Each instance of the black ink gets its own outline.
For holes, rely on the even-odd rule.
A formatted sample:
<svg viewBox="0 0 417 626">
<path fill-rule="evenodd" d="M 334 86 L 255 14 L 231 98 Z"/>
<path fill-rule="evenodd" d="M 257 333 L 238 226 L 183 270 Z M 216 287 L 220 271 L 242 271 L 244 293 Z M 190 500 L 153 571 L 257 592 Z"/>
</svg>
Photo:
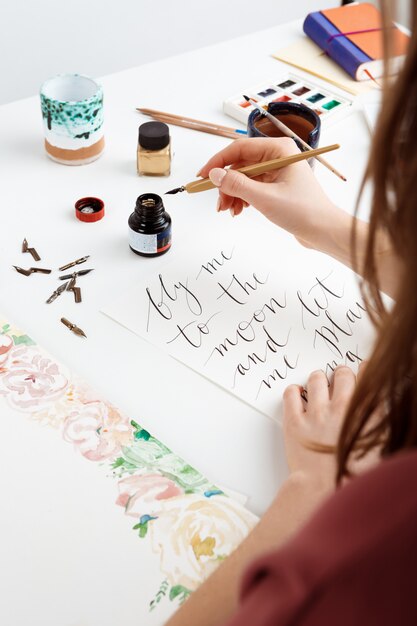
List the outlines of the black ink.
<svg viewBox="0 0 417 626">
<path fill-rule="evenodd" d="M 325 326 L 321 326 L 320 330 L 316 329 L 315 328 L 313 346 L 314 348 L 316 344 L 316 338 L 321 337 L 328 348 L 334 353 L 341 358 L 342 356 L 342 352 L 336 344 L 340 342 L 336 334 L 329 328 Z"/>
<path fill-rule="evenodd" d="M 326 309 L 325 315 L 332 325 L 333 329 L 335 328 L 340 331 L 340 332 L 346 336 L 352 336 L 353 332 L 349 324 L 348 326 L 348 330 L 343 329 L 340 325 L 335 322 L 329 313 Z"/>
<path fill-rule="evenodd" d="M 345 354 L 347 361 L 354 363 L 356 362 L 359 363 L 363 361 L 363 360 L 359 355 L 349 350 Z"/>
<path fill-rule="evenodd" d="M 265 326 L 263 326 L 263 330 L 268 339 L 266 341 L 264 355 L 262 356 L 254 352 L 247 355 L 247 366 L 240 362 L 235 370 L 233 382 L 233 388 L 235 387 L 237 374 L 245 376 L 247 372 L 251 370 L 252 367 L 267 361 L 268 353 L 271 352 L 275 355 L 279 349 L 285 347 L 288 343 L 289 337 L 291 330 L 289 330 L 285 342 L 281 343 L 275 340 Z"/>
<path fill-rule="evenodd" d="M 258 278 L 254 272 L 252 275 L 255 281 L 253 284 L 247 281 L 243 283 L 237 278 L 235 274 L 232 275 L 232 279 L 227 287 L 225 287 L 220 283 L 218 283 L 219 287 L 223 290 L 223 293 L 218 296 L 218 300 L 225 295 L 229 296 L 231 299 L 240 305 L 246 304 L 247 300 L 244 302 L 240 301 L 237 296 L 235 296 L 228 291 L 237 285 L 238 287 L 237 291 L 243 291 L 247 296 L 251 296 L 251 292 L 256 291 L 259 285 L 264 285 L 267 281 L 267 277 L 264 281 Z"/>
<path fill-rule="evenodd" d="M 223 358 L 230 348 L 235 347 L 241 339 L 246 342 L 254 341 L 256 334 L 252 327 L 253 322 L 261 323 L 265 321 L 266 317 L 265 313 L 265 309 L 275 315 L 280 309 L 284 309 L 287 306 L 285 293 L 284 295 L 284 303 L 282 304 L 274 298 L 270 298 L 269 302 L 265 303 L 262 307 L 254 312 L 250 321 L 243 321 L 238 324 L 234 339 L 225 338 L 222 343 L 215 347 L 212 351 L 206 362 L 207 363 L 213 355 L 216 351 Z M 243 334 L 249 327 L 253 330 L 251 339 Z"/>
<path fill-rule="evenodd" d="M 309 296 L 313 290 L 318 287 L 320 288 L 324 297 L 324 303 L 320 303 L 316 297 L 313 298 L 313 304 L 308 305 L 303 297 L 301 292 L 297 290 L 297 296 L 302 306 L 301 313 L 302 325 L 305 330 L 304 315 L 304 309 L 306 311 L 315 317 L 319 317 L 322 311 L 327 309 L 329 305 L 329 295 L 338 299 L 342 299 L 344 291 L 340 295 L 325 285 L 324 281 L 332 274 L 330 273 L 322 280 L 315 276 L 316 283 L 307 291 Z M 316 308 L 314 310 L 314 304 Z"/>
<path fill-rule="evenodd" d="M 328 382 L 328 384 L 330 384 L 331 378 L 334 371 L 339 364 L 337 361 L 333 360 L 332 362 L 328 362 L 325 367 L 324 371 Z"/>
<path fill-rule="evenodd" d="M 338 299 L 342 298 L 344 294 L 344 289 L 341 294 L 342 295 L 339 295 L 333 291 L 324 284 L 324 280 L 326 280 L 330 274 L 326 277 L 327 278 L 320 280 L 317 276 L 316 279 L 317 283 L 322 287 L 322 290 L 328 293 L 334 297 Z"/>
<path fill-rule="evenodd" d="M 257 322 L 262 323 L 266 320 L 266 315 L 264 311 L 266 309 L 273 314 L 277 314 L 277 309 L 275 309 L 274 305 L 280 309 L 286 308 L 287 304 L 286 297 L 286 293 L 284 293 L 284 303 L 282 304 L 278 302 L 275 298 L 271 298 L 269 302 L 264 304 L 262 308 L 254 312 L 253 316 L 253 320 Z M 257 319 L 259 318 L 262 314 L 262 319 Z"/>
<path fill-rule="evenodd" d="M 358 315 L 354 313 L 351 309 L 349 309 L 346 314 L 347 319 L 351 322 L 354 323 L 356 318 L 357 319 L 362 319 L 362 315 Z M 362 311 L 366 313 L 366 308 L 362 306 L 359 302 L 354 303 L 356 304 L 357 308 L 362 310 Z"/>
<path fill-rule="evenodd" d="M 158 303 L 155 302 L 152 297 L 149 288 L 146 288 L 146 292 L 148 296 L 148 305 L 147 328 L 147 332 L 149 328 L 150 310 L 151 303 L 158 312 L 164 319 L 168 320 L 172 318 L 172 313 L 168 306 L 162 301 Z M 167 312 L 166 316 L 163 312 L 163 308 Z"/>
<path fill-rule="evenodd" d="M 199 272 L 196 277 L 196 281 L 198 279 L 203 269 L 211 275 L 218 271 L 218 268 L 222 267 L 226 261 L 230 261 L 233 255 L 234 247 L 229 256 L 223 251 L 220 252 L 220 260 L 214 257 L 213 259 L 205 264 L 206 265 L 202 264 Z"/>
<path fill-rule="evenodd" d="M 356 363 L 360 364 L 363 360 L 363 359 L 360 355 L 355 353 L 349 350 L 345 353 L 344 364 L 346 365 L 349 363 Z M 337 366 L 342 364 L 334 360 L 332 362 L 328 362 L 325 367 L 325 373 L 328 383 L 330 384 L 333 373 Z M 358 350 L 356 347 L 356 353 Z"/>
<path fill-rule="evenodd" d="M 348 320 L 347 329 L 342 328 L 340 324 L 336 323 L 330 313 L 326 309 L 325 315 L 332 325 L 334 329 L 335 328 L 348 337 L 353 335 L 353 330 L 350 324 L 353 324 L 359 320 L 363 317 L 361 313 L 355 313 L 352 309 L 348 309 L 348 310 L 345 314 L 346 319 Z M 364 311 L 366 310 L 361 306 L 360 303 L 356 302 L 356 306 Z"/>
<path fill-rule="evenodd" d="M 183 327 L 177 326 L 179 331 L 177 335 L 170 340 L 165 343 L 170 344 L 181 336 L 183 336 L 190 345 L 195 348 L 200 348 L 202 344 L 203 336 L 208 335 L 210 331 L 208 325 L 209 323 L 219 312 L 212 314 L 205 323 L 198 323 L 194 320 L 190 322 Z M 193 325 L 195 325 L 198 332 L 197 339 L 197 343 L 191 339 L 185 331 L 188 328 Z"/>
<path fill-rule="evenodd" d="M 288 370 L 294 370 L 297 366 L 299 355 L 297 355 L 295 363 L 293 364 L 290 363 L 287 355 L 284 355 L 283 360 L 285 367 L 285 371 L 279 371 L 276 367 L 267 377 L 267 378 L 262 380 L 259 387 L 257 392 L 256 399 L 257 399 L 262 389 L 263 385 L 271 390 L 273 382 L 286 379 L 288 375 Z"/>
<path fill-rule="evenodd" d="M 168 290 L 161 274 L 159 274 L 160 290 L 160 299 L 157 303 L 152 296 L 149 288 L 146 288 L 146 292 L 149 300 L 148 304 L 147 333 L 149 330 L 149 326 L 151 305 L 166 320 L 170 320 L 172 317 L 172 312 L 165 300 L 166 296 L 171 302 L 175 302 L 178 298 L 178 295 L 181 290 L 185 291 L 187 305 L 191 313 L 195 315 L 201 315 L 203 311 L 201 303 L 196 296 L 188 287 L 188 279 L 186 285 L 181 282 L 173 284 L 171 294 Z"/>
</svg>

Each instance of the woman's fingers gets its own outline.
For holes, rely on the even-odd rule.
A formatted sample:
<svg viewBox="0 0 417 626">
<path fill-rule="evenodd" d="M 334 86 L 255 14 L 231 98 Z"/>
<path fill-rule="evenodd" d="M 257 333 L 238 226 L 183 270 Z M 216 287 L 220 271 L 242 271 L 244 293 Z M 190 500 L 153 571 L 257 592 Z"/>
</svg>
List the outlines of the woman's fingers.
<svg viewBox="0 0 417 626">
<path fill-rule="evenodd" d="M 251 162 L 258 163 L 262 161 L 298 153 L 298 148 L 292 139 L 282 137 L 272 140 L 269 138 L 261 138 L 239 139 L 234 141 L 221 151 L 214 155 L 201 169 L 198 173 L 200 177 L 207 178 L 211 169 L 216 168 L 222 168 L 243 160 L 247 164 Z"/>
<path fill-rule="evenodd" d="M 334 370 L 331 386 L 331 398 L 333 403 L 341 403 L 346 406 L 354 391 L 356 386 L 356 376 L 350 367 L 344 365 L 336 367 L 335 372 Z"/>
<path fill-rule="evenodd" d="M 284 420 L 293 418 L 300 415 L 305 412 L 303 403 L 301 395 L 301 389 L 300 385 L 292 384 L 285 389 L 283 396 L 283 402 Z"/>
<path fill-rule="evenodd" d="M 220 168 L 213 168 L 209 174 L 210 179 L 219 189 L 222 193 L 231 198 L 238 198 L 255 206 L 265 197 L 265 189 L 264 184 L 232 169 L 225 170 Z M 226 198 L 223 203 L 226 205 Z"/>
<path fill-rule="evenodd" d="M 323 412 L 324 406 L 325 408 L 329 401 L 329 394 L 328 381 L 325 373 L 321 370 L 316 370 L 311 373 L 308 379 L 306 387 L 307 388 L 308 406 L 308 413 L 311 413 L 316 416 L 320 416 Z"/>
</svg>

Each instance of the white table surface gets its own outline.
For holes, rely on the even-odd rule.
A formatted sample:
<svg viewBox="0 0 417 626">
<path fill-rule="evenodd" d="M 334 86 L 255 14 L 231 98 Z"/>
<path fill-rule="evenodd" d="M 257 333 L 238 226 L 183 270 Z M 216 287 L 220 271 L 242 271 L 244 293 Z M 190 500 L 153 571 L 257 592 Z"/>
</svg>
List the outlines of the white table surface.
<svg viewBox="0 0 417 626">
<path fill-rule="evenodd" d="M 139 178 L 136 173 L 137 126 L 148 119 L 135 112 L 135 106 L 145 106 L 230 125 L 235 123 L 221 112 L 223 99 L 268 77 L 277 77 L 288 68 L 269 55 L 301 34 L 301 24 L 296 22 L 104 77 L 106 152 L 96 163 L 80 167 L 66 167 L 50 161 L 44 153 L 40 107 L 38 96 L 0 107 L 0 312 L 103 393 L 106 397 L 214 481 L 249 496 L 248 507 L 261 514 L 270 503 L 286 473 L 280 426 L 103 315 L 99 309 L 118 293 L 118 282 L 135 281 L 142 273 L 151 271 L 160 260 L 144 259 L 133 254 L 128 248 L 127 221 L 139 194 L 150 191 L 160 193 L 194 179 L 199 167 L 213 154 L 228 144 L 228 139 L 172 126 L 171 133 L 175 154 L 170 178 Z M 356 110 L 346 119 L 323 130 L 321 144 L 340 142 L 343 149 L 332 155 L 332 163 L 349 178 L 345 184 L 318 165 L 315 172 L 331 197 L 347 210 L 352 212 L 368 151 L 369 135 L 362 113 Z M 44 302 L 55 287 L 57 275 L 24 277 L 11 269 L 11 265 L 31 266 L 31 256 L 19 253 L 24 236 L 42 254 L 42 266 L 55 268 L 85 254 L 92 255 L 88 265 L 96 271 L 82 280 L 84 302 L 78 306 L 65 296 L 48 307 Z M 174 243 L 169 255 L 174 262 L 176 251 L 186 249 L 187 239 L 194 228 L 205 229 L 210 238 L 231 215 L 215 213 L 217 192 L 213 191 L 196 196 L 166 196 L 166 207 L 174 221 Z M 74 219 L 74 201 L 84 196 L 98 196 L 106 202 L 106 217 L 97 224 L 83 224 Z M 78 339 L 58 321 L 64 315 L 79 324 L 88 334 L 88 340 Z"/>
</svg>

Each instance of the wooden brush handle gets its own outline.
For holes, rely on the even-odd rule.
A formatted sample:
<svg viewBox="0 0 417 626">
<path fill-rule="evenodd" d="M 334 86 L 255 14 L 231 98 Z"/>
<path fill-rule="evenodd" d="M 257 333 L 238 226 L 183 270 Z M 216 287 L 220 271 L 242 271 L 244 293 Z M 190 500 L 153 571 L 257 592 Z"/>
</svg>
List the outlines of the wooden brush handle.
<svg viewBox="0 0 417 626">
<path fill-rule="evenodd" d="M 230 132 L 234 132 L 235 129 L 230 127 L 219 124 L 196 119 L 156 110 L 151 109 L 147 108 L 137 108 L 142 114 L 147 115 L 153 117 L 164 117 L 174 119 L 185 122 L 197 123 L 205 126 Z"/>
<path fill-rule="evenodd" d="M 235 139 L 242 138 L 241 134 L 231 131 L 227 130 L 227 131 L 221 128 L 217 129 L 211 126 L 206 126 L 203 124 L 196 121 L 189 122 L 178 119 L 170 116 L 166 116 L 161 114 L 152 114 L 152 117 L 156 120 L 169 124 L 183 127 L 207 133 L 226 137 L 231 139 Z"/>
<path fill-rule="evenodd" d="M 323 153 L 335 150 L 339 148 L 339 144 L 333 144 L 325 147 L 315 149 L 289 156 L 243 167 L 237 170 L 250 178 L 252 178 L 264 173 L 285 167 L 294 163 L 317 156 Z M 197 180 L 185 185 L 185 190 L 189 193 L 194 193 L 215 188 L 215 186 L 208 177 L 207 179 Z"/>
</svg>

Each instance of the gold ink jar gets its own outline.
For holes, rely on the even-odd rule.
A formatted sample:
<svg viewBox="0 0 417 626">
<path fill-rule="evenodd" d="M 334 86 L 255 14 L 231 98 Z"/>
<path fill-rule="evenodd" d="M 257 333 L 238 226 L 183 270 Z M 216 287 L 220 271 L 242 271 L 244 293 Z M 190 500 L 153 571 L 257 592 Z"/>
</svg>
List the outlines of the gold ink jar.
<svg viewBox="0 0 417 626">
<path fill-rule="evenodd" d="M 142 124 L 139 128 L 139 132 L 137 152 L 137 169 L 138 175 L 167 176 L 170 174 L 171 162 L 171 145 L 169 132 L 169 128 L 165 123 L 154 121 Z"/>
</svg>

